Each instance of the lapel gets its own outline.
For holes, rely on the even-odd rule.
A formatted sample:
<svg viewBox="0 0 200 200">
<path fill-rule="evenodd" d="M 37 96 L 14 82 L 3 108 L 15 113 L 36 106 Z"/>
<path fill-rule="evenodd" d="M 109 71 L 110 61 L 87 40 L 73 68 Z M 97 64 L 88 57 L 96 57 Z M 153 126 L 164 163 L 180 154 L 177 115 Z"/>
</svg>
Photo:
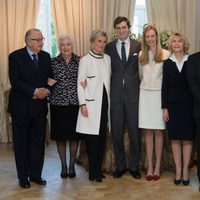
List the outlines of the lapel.
<svg viewBox="0 0 200 200">
<path fill-rule="evenodd" d="M 183 66 L 180 72 L 175 62 L 171 60 L 171 62 L 173 63 L 172 67 L 173 65 L 173 69 L 177 72 L 176 73 L 180 74 L 184 73 L 185 69 L 185 64 L 186 60 L 183 64 Z"/>
<path fill-rule="evenodd" d="M 130 39 L 130 49 L 129 50 L 128 61 L 133 54 L 134 52 L 134 44 L 133 40 Z"/>
<path fill-rule="evenodd" d="M 113 43 L 113 48 L 112 46 L 114 56 L 117 57 L 120 62 L 122 62 L 119 54 L 118 53 L 116 46 L 117 41 L 116 39 Z"/>
<path fill-rule="evenodd" d="M 135 51 L 135 44 L 134 40 L 130 39 L 130 46 L 128 58 L 127 64 L 131 59 L 132 58 L 133 58 Z M 136 53 L 138 57 L 138 52 L 136 52 Z"/>
</svg>

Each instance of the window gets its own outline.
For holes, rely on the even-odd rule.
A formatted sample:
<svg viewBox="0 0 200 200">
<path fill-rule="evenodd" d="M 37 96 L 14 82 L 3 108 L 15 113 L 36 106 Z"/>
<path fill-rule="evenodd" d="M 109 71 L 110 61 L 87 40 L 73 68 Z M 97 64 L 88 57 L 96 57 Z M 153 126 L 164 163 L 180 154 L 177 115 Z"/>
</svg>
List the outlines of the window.
<svg viewBox="0 0 200 200">
<path fill-rule="evenodd" d="M 44 43 L 43 49 L 51 54 L 51 57 L 53 57 L 57 56 L 58 52 L 57 43 L 55 35 L 54 26 L 52 18 L 51 7 L 51 0 L 41 0 L 40 10 L 39 13 L 36 28 L 38 28 L 42 31 L 43 35 L 46 39 Z M 137 35 L 142 33 L 144 24 L 148 23 L 147 22 L 147 18 L 146 9 L 145 0 L 136 0 L 135 9 L 134 23 L 132 27 L 131 26 L 131 31 Z"/>
<path fill-rule="evenodd" d="M 40 29 L 42 31 L 43 35 L 46 39 L 44 43 L 43 49 L 51 54 L 52 57 L 54 57 L 56 56 L 58 51 L 57 46 L 57 45 L 54 28 L 52 17 L 51 8 L 51 0 L 41 0 L 40 10 L 39 13 L 36 27 Z"/>
<path fill-rule="evenodd" d="M 134 19 L 133 22 L 134 20 L 133 26 L 131 30 L 131 31 L 137 35 L 140 34 L 142 34 L 143 28 L 143 26 L 147 23 L 148 23 L 147 19 L 147 15 L 146 10 L 145 0 L 136 0 L 135 9 L 134 15 Z"/>
</svg>

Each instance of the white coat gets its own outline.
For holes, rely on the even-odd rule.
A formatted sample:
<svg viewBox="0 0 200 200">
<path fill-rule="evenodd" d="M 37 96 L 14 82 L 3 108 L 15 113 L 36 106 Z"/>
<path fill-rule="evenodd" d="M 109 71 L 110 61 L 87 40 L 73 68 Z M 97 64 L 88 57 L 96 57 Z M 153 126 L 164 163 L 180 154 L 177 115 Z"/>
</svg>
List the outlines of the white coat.
<svg viewBox="0 0 200 200">
<path fill-rule="evenodd" d="M 103 85 L 105 85 L 106 90 L 108 98 L 108 119 L 110 119 L 109 115 L 110 111 L 110 82 L 111 64 L 110 57 L 106 54 L 100 55 L 96 55 L 91 50 L 88 54 L 81 58 L 79 65 L 78 76 L 78 93 L 79 105 L 86 104 L 88 112 L 88 117 L 84 117 L 81 112 L 81 109 L 79 109 L 78 119 L 77 122 L 76 131 L 80 133 L 87 134 L 98 135 L 99 131 L 101 115 L 102 100 L 103 92 Z M 80 85 L 80 81 L 85 81 L 86 79 L 87 85 L 85 89 Z M 109 125 L 110 127 L 110 122 Z"/>
</svg>

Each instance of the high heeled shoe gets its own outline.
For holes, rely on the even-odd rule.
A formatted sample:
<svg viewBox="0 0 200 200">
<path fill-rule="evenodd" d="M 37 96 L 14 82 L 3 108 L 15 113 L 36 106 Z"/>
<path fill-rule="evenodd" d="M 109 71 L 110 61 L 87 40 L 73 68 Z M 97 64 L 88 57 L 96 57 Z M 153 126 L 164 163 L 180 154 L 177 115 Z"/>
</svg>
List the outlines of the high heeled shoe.
<svg viewBox="0 0 200 200">
<path fill-rule="evenodd" d="M 107 177 L 103 174 L 101 174 L 100 177 L 104 179 L 105 178 Z"/>
<path fill-rule="evenodd" d="M 153 180 L 153 176 L 152 175 L 148 175 L 145 177 L 147 181 L 149 181 Z"/>
<path fill-rule="evenodd" d="M 68 177 L 68 174 L 65 172 L 61 172 L 60 176 L 62 177 L 60 178 L 64 178 L 63 179 Z"/>
<path fill-rule="evenodd" d="M 189 180 L 184 180 L 183 178 L 182 183 L 182 184 L 186 186 L 190 184 L 190 180 L 188 179 Z"/>
<path fill-rule="evenodd" d="M 174 184 L 176 185 L 180 185 L 181 183 L 181 179 L 175 179 L 174 177 Z"/>
<path fill-rule="evenodd" d="M 68 176 L 70 177 L 68 178 L 75 178 L 76 176 L 76 172 L 74 171 L 70 172 L 69 172 Z"/>
<path fill-rule="evenodd" d="M 158 175 L 153 175 L 153 180 L 156 181 L 160 179 L 160 176 Z"/>
<path fill-rule="evenodd" d="M 102 182 L 102 178 L 100 177 L 95 178 L 91 177 L 88 179 L 91 181 L 98 182 Z"/>
</svg>

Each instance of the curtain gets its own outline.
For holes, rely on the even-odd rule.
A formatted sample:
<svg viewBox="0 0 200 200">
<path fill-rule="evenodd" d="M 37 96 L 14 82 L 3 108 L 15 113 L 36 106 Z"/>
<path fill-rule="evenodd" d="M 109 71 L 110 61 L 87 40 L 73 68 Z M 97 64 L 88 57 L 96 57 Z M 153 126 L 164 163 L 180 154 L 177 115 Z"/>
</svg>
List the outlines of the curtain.
<svg viewBox="0 0 200 200">
<path fill-rule="evenodd" d="M 24 35 L 27 30 L 35 26 L 36 22 L 36 18 L 39 10 L 40 0 L 0 0 L 0 29 L 1 27 L 0 36 L 0 42 L 1 46 L 0 51 L 0 80 L 1 84 L 0 103 L 0 141 L 5 142 L 7 141 L 5 123 L 5 104 L 3 96 L 3 92 L 9 88 L 8 73 L 8 54 L 16 49 L 21 48 L 25 45 L 24 40 Z"/>
<path fill-rule="evenodd" d="M 200 15 L 200 1 L 198 0 L 197 0 L 196 5 L 196 36 L 195 40 L 196 38 L 195 49 L 196 51 L 200 51 L 200 27 L 199 23 Z"/>
<path fill-rule="evenodd" d="M 196 30 L 196 21 L 197 19 L 196 14 L 197 8 L 196 10 L 197 2 L 199 0 L 189 0 L 191 1 L 185 0 L 146 0 L 147 14 L 149 23 L 154 24 L 155 24 L 159 31 L 166 29 L 170 31 L 177 31 L 182 33 L 185 34 L 189 41 L 191 46 L 190 47 L 190 53 L 192 53 L 196 51 L 196 44 L 195 40 L 197 32 L 199 34 Z"/>
<path fill-rule="evenodd" d="M 74 37 L 75 42 L 74 43 L 74 50 L 78 55 L 82 55 L 88 52 L 89 48 L 90 48 L 89 39 L 91 31 L 95 29 L 102 29 L 110 33 L 113 29 L 113 22 L 116 17 L 120 15 L 128 17 L 132 24 L 133 20 L 134 12 L 135 0 L 123 0 L 125 1 L 117 0 L 67 0 L 69 1 L 63 0 L 52 0 L 52 10 L 54 21 L 56 33 L 57 38 L 61 33 L 66 32 Z"/>
</svg>

